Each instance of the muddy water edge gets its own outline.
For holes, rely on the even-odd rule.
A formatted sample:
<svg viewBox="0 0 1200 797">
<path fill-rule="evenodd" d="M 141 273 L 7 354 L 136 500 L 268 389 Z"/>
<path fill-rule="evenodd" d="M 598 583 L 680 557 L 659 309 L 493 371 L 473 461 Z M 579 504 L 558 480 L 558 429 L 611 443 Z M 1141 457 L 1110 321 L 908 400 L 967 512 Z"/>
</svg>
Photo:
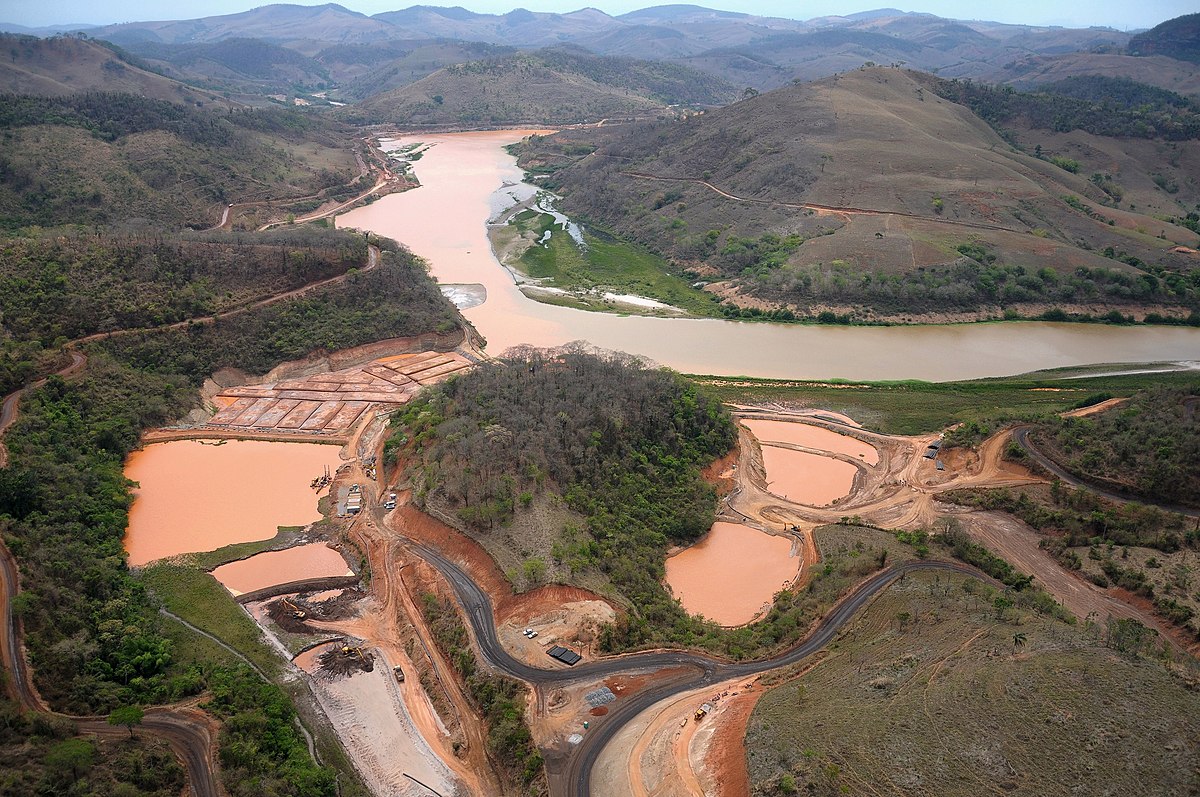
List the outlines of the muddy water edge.
<svg viewBox="0 0 1200 797">
<path fill-rule="evenodd" d="M 704 539 L 666 559 L 666 581 L 687 612 L 701 615 L 724 626 L 744 625 L 754 620 L 772 600 L 775 593 L 792 582 L 799 573 L 801 561 L 790 538 L 772 535 L 741 524 L 717 522 Z"/>
<path fill-rule="evenodd" d="M 414 190 L 389 196 L 338 217 L 337 225 L 367 230 L 399 240 L 429 262 L 433 274 L 440 282 L 482 284 L 487 300 L 463 313 L 489 341 L 488 351 L 496 356 L 515 345 L 555 346 L 582 339 L 600 347 L 637 354 L 685 373 L 785 378 L 908 379 L 947 381 L 1017 374 L 1041 369 L 1098 363 L 1200 360 L 1200 329 L 1035 322 L 1009 322 L 934 326 L 848 327 L 775 324 L 702 319 L 657 318 L 597 313 L 539 303 L 525 297 L 491 251 L 486 224 L 514 202 L 537 190 L 522 182 L 523 174 L 503 147 L 534 131 L 513 131 L 447 134 L 423 134 L 399 138 L 400 142 L 433 144 L 413 168 L 422 185 Z"/>
<path fill-rule="evenodd" d="M 132 566 L 139 566 L 154 560 L 178 554 L 213 550 L 234 543 L 269 539 L 276 534 L 279 526 L 303 525 L 321 519 L 317 504 L 320 494 L 309 485 L 313 479 L 340 466 L 340 445 L 232 440 L 183 440 L 149 445 L 129 456 L 125 469 L 126 476 L 137 483 L 124 543 Z"/>
</svg>

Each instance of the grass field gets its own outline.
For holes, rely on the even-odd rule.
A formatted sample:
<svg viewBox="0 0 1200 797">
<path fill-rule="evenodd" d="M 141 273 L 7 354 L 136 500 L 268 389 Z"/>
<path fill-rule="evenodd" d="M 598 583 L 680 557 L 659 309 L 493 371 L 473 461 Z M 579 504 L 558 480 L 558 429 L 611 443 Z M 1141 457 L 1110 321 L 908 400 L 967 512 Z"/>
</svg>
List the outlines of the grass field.
<svg viewBox="0 0 1200 797">
<path fill-rule="evenodd" d="M 1065 369 L 1005 378 L 943 383 L 911 381 L 899 382 L 818 382 L 701 376 L 693 377 L 712 388 L 726 402 L 753 404 L 774 403 L 822 408 L 845 413 L 872 430 L 893 434 L 915 434 L 937 431 L 959 422 L 986 422 L 1001 418 L 1035 418 L 1069 409 L 1088 399 L 1104 394 L 1123 397 L 1154 384 L 1195 384 L 1200 378 L 1196 372 L 1077 377 L 1079 369 Z"/>
<path fill-rule="evenodd" d="M 1038 616 L 1011 613 L 1001 622 L 988 599 L 964 590 L 965 578 L 920 574 L 890 587 L 828 650 L 828 655 L 804 676 L 770 690 L 757 704 L 745 740 L 754 795 L 922 794 L 955 795 L 1132 794 L 1180 795 L 1195 793 L 1195 740 L 1200 732 L 1200 696 L 1160 663 L 1126 658 L 1100 644 L 1098 627 L 1078 629 Z"/>
<path fill-rule="evenodd" d="M 209 573 L 191 567 L 169 564 L 159 564 L 146 567 L 141 574 L 142 581 L 162 602 L 166 609 L 199 628 L 219 638 L 240 652 L 274 678 L 280 673 L 282 663 L 278 654 L 263 639 L 261 631 L 251 618 L 246 615 L 229 594 Z"/>
<path fill-rule="evenodd" d="M 585 230 L 583 236 L 586 246 L 583 250 L 555 222 L 552 216 L 532 209 L 516 214 L 511 223 L 521 235 L 540 239 L 548 232 L 552 234 L 545 245 L 533 245 L 523 253 L 516 266 L 531 278 L 547 279 L 547 285 L 571 291 L 603 290 L 652 298 L 695 315 L 717 317 L 721 315 L 716 297 L 692 286 L 686 278 L 670 273 L 670 265 L 662 258 L 643 248 L 607 235 Z M 592 309 L 605 309 L 602 297 L 578 296 L 570 299 Z"/>
</svg>

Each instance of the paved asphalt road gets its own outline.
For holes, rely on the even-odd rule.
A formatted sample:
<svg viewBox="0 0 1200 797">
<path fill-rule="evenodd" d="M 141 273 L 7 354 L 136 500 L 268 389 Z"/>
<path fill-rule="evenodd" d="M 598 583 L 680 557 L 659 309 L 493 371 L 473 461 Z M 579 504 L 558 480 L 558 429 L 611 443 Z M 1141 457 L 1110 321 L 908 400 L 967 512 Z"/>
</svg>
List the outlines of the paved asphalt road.
<svg viewBox="0 0 1200 797">
<path fill-rule="evenodd" d="M 812 633 L 796 646 L 768 659 L 736 663 L 722 662 L 706 656 L 682 652 L 651 652 L 626 655 L 582 664 L 570 669 L 541 669 L 515 660 L 498 641 L 490 599 L 459 566 L 430 546 L 414 543 L 412 549 L 441 572 L 451 585 L 467 615 L 484 658 L 501 672 L 540 686 L 592 680 L 629 671 L 675 667 L 692 671 L 692 677 L 678 678 L 639 693 L 611 707 L 609 713 L 590 730 L 571 756 L 564 774 L 567 793 L 572 797 L 589 797 L 591 771 L 605 745 L 630 721 L 655 703 L 679 693 L 733 679 L 744 678 L 799 662 L 829 644 L 846 624 L 878 593 L 908 573 L 930 571 L 962 574 L 992 581 L 975 569 L 958 563 L 931 561 L 909 562 L 878 573 L 861 584 L 829 613 Z"/>
</svg>

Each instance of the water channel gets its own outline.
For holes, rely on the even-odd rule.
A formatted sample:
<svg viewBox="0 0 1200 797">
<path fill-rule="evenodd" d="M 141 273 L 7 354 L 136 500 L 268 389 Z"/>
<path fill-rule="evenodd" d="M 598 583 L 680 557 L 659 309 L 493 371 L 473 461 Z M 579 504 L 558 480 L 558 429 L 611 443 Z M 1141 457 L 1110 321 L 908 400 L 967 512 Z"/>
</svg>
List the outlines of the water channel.
<svg viewBox="0 0 1200 797">
<path fill-rule="evenodd" d="M 441 283 L 479 283 L 486 288 L 486 302 L 463 313 L 488 340 L 488 351 L 495 356 L 516 345 L 554 346 L 581 339 L 604 348 L 630 352 L 687 373 L 789 378 L 910 379 L 944 381 L 1006 375 L 1072 365 L 1200 360 L 1200 329 L 1144 326 L 1133 327 L 1043 322 L 1014 322 L 902 327 L 845 327 L 642 317 L 590 312 L 540 303 L 525 297 L 493 255 L 486 232 L 487 222 L 516 200 L 535 193 L 502 145 L 521 139 L 529 131 L 496 131 L 483 133 L 429 134 L 399 139 L 433 144 L 412 167 L 423 186 L 408 192 L 390 195 L 338 217 L 338 226 L 365 229 L 400 241 L 429 262 L 433 274 Z"/>
</svg>

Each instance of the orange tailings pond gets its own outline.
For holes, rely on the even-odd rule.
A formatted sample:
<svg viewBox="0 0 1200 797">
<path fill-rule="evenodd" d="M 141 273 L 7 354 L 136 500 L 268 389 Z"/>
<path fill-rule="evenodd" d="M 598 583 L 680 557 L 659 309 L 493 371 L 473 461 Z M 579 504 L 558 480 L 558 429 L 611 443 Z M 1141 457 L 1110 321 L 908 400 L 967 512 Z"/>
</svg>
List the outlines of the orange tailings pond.
<svg viewBox="0 0 1200 797">
<path fill-rule="evenodd" d="M 776 592 L 793 582 L 800 571 L 801 559 L 790 538 L 767 534 L 745 525 L 717 521 L 703 540 L 666 559 L 666 582 L 688 612 L 701 615 L 724 626 L 738 626 L 751 622 L 769 606 Z"/>
<path fill-rule="evenodd" d="M 228 563 L 215 569 L 212 574 L 223 585 L 236 596 L 268 587 L 304 580 L 354 575 L 340 553 L 323 543 L 314 543 L 276 551 L 269 551 L 241 560 Z"/>
<path fill-rule="evenodd" d="M 747 419 L 742 422 L 760 442 L 765 444 L 770 442 L 787 443 L 825 451 L 829 451 L 855 457 L 869 465 L 878 464 L 878 451 L 870 444 L 853 437 L 811 424 L 771 420 Z"/>
<path fill-rule="evenodd" d="M 340 446 L 305 443 L 182 440 L 150 445 L 129 455 L 124 474 L 141 485 L 135 491 L 124 542 L 131 566 L 139 566 L 160 558 L 183 553 L 210 551 L 234 543 L 270 539 L 280 526 L 303 525 L 321 518 L 316 505 L 320 494 L 310 487 L 312 480 L 322 475 L 327 467 L 333 472 L 341 463 Z"/>
<path fill-rule="evenodd" d="M 811 506 L 825 506 L 850 493 L 858 470 L 853 464 L 827 456 L 818 455 L 770 445 L 762 445 L 762 452 L 767 481 L 767 490 L 772 494 L 793 502 Z"/>
</svg>

